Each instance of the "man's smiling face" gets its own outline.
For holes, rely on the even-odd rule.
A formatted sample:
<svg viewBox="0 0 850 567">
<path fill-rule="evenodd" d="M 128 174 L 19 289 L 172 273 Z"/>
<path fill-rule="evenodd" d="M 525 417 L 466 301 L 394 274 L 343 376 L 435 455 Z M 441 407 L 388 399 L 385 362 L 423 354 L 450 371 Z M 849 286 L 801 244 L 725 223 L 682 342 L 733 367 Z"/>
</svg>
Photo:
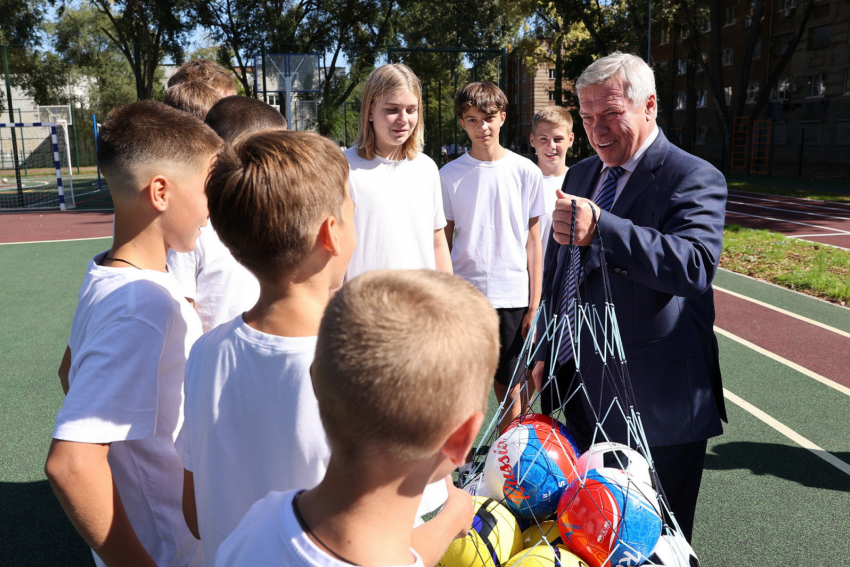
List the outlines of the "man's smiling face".
<svg viewBox="0 0 850 567">
<path fill-rule="evenodd" d="M 624 164 L 640 147 L 655 127 L 656 98 L 653 93 L 645 102 L 634 107 L 632 103 L 626 96 L 623 80 L 616 75 L 604 83 L 585 87 L 579 92 L 580 115 L 591 145 L 608 167 L 615 167 Z"/>
</svg>

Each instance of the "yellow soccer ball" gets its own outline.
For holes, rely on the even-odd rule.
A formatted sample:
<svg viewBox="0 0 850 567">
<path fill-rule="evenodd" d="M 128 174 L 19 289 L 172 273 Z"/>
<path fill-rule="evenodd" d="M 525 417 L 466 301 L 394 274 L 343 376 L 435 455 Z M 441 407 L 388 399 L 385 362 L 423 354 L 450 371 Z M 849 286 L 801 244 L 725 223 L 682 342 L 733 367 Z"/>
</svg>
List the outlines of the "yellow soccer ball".
<svg viewBox="0 0 850 567">
<path fill-rule="evenodd" d="M 542 542 L 540 545 L 531 549 L 523 549 L 508 561 L 505 567 L 588 567 L 588 565 L 562 545 L 550 546 Z"/>
<path fill-rule="evenodd" d="M 522 538 L 523 549 L 528 549 L 533 547 L 539 542 L 545 539 L 551 544 L 561 544 L 562 542 L 560 533 L 556 521 L 543 521 L 539 525 L 535 524 L 523 531 Z"/>
<path fill-rule="evenodd" d="M 497 567 L 522 550 L 522 536 L 516 520 L 509 510 L 495 500 L 485 497 L 474 497 L 475 516 L 472 523 L 472 529 L 465 537 L 455 539 L 437 565 L 441 567 Z"/>
</svg>

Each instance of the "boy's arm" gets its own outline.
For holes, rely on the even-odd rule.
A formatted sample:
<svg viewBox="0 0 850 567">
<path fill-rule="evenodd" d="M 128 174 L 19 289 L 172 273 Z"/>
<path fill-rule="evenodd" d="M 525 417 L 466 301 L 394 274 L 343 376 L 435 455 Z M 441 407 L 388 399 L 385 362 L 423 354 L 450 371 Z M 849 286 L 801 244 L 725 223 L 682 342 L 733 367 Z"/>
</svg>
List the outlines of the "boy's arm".
<svg viewBox="0 0 850 567">
<path fill-rule="evenodd" d="M 71 365 L 71 350 L 69 346 L 67 346 L 58 370 L 58 374 L 63 392 L 67 395 L 69 388 L 69 373 Z"/>
<path fill-rule="evenodd" d="M 450 253 L 452 249 L 455 224 L 453 220 L 447 220 L 447 224 L 444 228 L 445 236 L 446 241 L 449 252 Z"/>
<path fill-rule="evenodd" d="M 453 539 L 464 536 L 469 532 L 474 514 L 473 500 L 469 494 L 447 481 L 448 487 L 448 497 L 441 511 L 432 519 L 413 530 L 412 546 L 420 556 L 425 567 L 433 567 L 442 558 Z"/>
<path fill-rule="evenodd" d="M 77 530 L 86 542 L 107 565 L 156 567 L 155 563 L 143 546 L 134 531 L 122 503 L 119 492 L 114 484 L 107 456 L 110 444 L 81 443 L 54 439 L 51 445 L 45 467 L 45 472 L 61 505 Z"/>
<path fill-rule="evenodd" d="M 437 229 L 434 233 L 434 245 L 436 270 L 450 274 L 453 274 L 453 270 L 450 252 L 444 229 Z"/>
<path fill-rule="evenodd" d="M 182 508 L 185 521 L 187 526 L 194 537 L 199 540 L 201 539 L 199 532 L 195 494 L 193 472 L 184 469 L 183 493 L 182 500 Z"/>
<path fill-rule="evenodd" d="M 526 247 L 528 262 L 529 284 L 529 306 L 522 323 L 522 335 L 524 339 L 531 328 L 531 327 L 541 300 L 543 260 L 542 255 L 542 245 L 539 230 L 539 217 L 534 217 L 529 220 L 529 232 Z"/>
</svg>

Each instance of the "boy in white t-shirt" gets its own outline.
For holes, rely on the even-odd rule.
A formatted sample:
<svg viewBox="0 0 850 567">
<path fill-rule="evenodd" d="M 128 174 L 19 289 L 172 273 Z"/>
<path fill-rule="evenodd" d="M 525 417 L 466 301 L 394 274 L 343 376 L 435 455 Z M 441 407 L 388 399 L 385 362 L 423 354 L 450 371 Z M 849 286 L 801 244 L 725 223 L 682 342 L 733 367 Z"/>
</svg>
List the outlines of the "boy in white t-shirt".
<svg viewBox="0 0 850 567">
<path fill-rule="evenodd" d="M 204 565 L 202 549 L 185 525 L 181 512 L 182 464 L 173 444 L 182 421 L 184 366 L 192 344 L 202 332 L 199 319 L 166 270 L 167 250 L 190 251 L 208 217 L 203 185 L 221 141 L 211 129 L 192 116 L 156 102 L 141 101 L 113 110 L 98 133 L 98 159 L 115 205 L 115 231 L 112 249 L 93 258 L 82 286 L 69 340 L 70 360 L 67 395 L 58 414 L 45 470 L 59 501 L 81 535 L 93 549 L 97 565 Z"/>
<path fill-rule="evenodd" d="M 500 425 L 500 432 L 521 412 L 521 402 L 515 400 L 525 379 L 523 371 L 514 375 L 524 340 L 530 329 L 540 301 L 542 277 L 542 250 L 538 218 L 546 212 L 540 170 L 531 161 L 503 148 L 499 142 L 499 133 L 506 116 L 507 98 L 498 86 L 488 82 L 473 82 L 463 87 L 455 96 L 455 114 L 472 142 L 472 150 L 440 169 L 443 200 L 447 220 L 446 233 L 450 246 L 454 273 L 467 279 L 486 295 L 499 314 L 501 343 L 500 359 L 494 382 L 494 393 L 499 400 L 505 400 L 505 413 Z"/>
<path fill-rule="evenodd" d="M 543 175 L 543 189 L 546 212 L 539 218 L 540 232 L 543 248 L 542 256 L 545 260 L 547 247 L 550 237 L 552 222 L 552 217 L 557 201 L 557 191 L 561 189 L 568 169 L 566 162 L 567 152 L 573 143 L 574 137 L 572 126 L 573 122 L 570 112 L 565 108 L 557 106 L 548 106 L 534 114 L 532 121 L 532 132 L 530 136 L 530 142 L 536 153 L 539 166 Z"/>
<path fill-rule="evenodd" d="M 192 301 L 201 319 L 205 333 L 221 324 L 228 322 L 253 306 L 259 297 L 260 287 L 256 277 L 235 259 L 216 234 L 213 222 L 203 228 L 195 250 L 187 254 L 169 253 L 168 264 L 174 276 L 178 279 L 186 297 Z M 204 120 L 225 142 L 231 143 L 241 134 L 270 129 L 286 129 L 287 121 L 279 111 L 260 100 L 241 96 L 231 96 L 221 99 L 211 107 Z"/>
<path fill-rule="evenodd" d="M 464 462 L 484 418 L 491 378 L 498 362 L 498 319 L 487 299 L 461 278 L 429 270 L 372 271 L 347 283 L 329 302 L 319 330 L 312 378 L 321 417 L 333 452 L 326 475 L 319 485 L 308 491 L 273 492 L 255 504 L 219 550 L 215 565 L 231 567 L 266 565 L 341 567 L 349 565 L 435 565 L 450 543 L 450 537 L 434 547 L 428 557 L 418 545 L 415 533 L 446 515 L 454 499 L 432 521 L 413 531 L 411 527 L 426 484 L 444 477 Z M 469 497 L 454 535 L 466 535 L 474 514 Z"/>
<path fill-rule="evenodd" d="M 358 246 L 354 253 L 346 276 L 349 280 L 366 271 L 378 269 L 436 269 L 451 273 L 451 258 L 443 229 L 446 224 L 443 209 L 439 172 L 435 162 L 421 152 L 425 127 L 419 112 L 422 106 L 420 81 L 409 68 L 401 64 L 383 65 L 371 73 L 364 86 L 358 135 L 353 146 L 344 152 L 350 165 L 349 183 L 355 207 L 355 222 L 358 238 Z"/>
</svg>

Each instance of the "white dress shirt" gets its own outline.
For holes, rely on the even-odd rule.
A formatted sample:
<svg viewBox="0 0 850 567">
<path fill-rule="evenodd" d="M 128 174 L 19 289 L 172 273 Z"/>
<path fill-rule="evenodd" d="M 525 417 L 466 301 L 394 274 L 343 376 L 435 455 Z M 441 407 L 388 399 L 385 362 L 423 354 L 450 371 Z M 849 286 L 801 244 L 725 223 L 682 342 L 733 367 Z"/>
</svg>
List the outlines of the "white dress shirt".
<svg viewBox="0 0 850 567">
<path fill-rule="evenodd" d="M 630 178 L 646 151 L 657 137 L 659 131 L 657 125 L 653 130 L 641 146 L 625 163 L 620 166 L 624 171 L 618 180 L 615 198 L 612 204 L 612 209 Z M 608 176 L 608 165 L 603 165 L 593 197 L 591 200 L 595 203 L 604 184 Z"/>
</svg>

